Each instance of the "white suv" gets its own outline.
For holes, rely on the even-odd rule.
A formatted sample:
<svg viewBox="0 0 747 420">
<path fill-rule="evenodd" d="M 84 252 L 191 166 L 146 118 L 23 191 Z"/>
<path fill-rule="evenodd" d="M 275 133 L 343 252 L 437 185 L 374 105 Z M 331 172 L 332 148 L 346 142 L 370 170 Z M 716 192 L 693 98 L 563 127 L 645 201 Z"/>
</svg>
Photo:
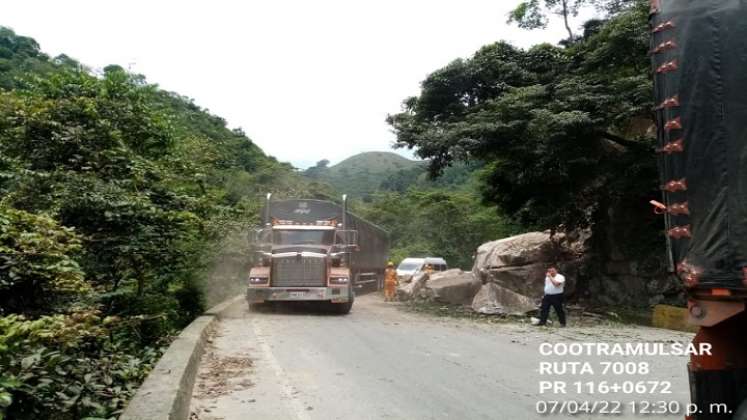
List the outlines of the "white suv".
<svg viewBox="0 0 747 420">
<path fill-rule="evenodd" d="M 428 257 L 424 258 L 404 258 L 396 269 L 398 278 L 401 280 L 407 280 L 419 273 L 424 271 L 426 266 L 430 264 L 434 271 L 444 271 L 448 269 L 448 265 L 444 259 L 439 257 Z"/>
</svg>

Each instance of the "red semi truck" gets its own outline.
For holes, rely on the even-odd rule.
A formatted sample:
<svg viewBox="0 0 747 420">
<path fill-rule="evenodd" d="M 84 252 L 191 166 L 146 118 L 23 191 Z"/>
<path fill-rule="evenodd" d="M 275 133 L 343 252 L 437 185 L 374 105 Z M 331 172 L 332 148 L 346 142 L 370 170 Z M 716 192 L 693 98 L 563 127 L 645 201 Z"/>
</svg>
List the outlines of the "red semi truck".
<svg viewBox="0 0 747 420">
<path fill-rule="evenodd" d="M 377 290 L 381 287 L 388 256 L 389 244 L 388 232 L 348 211 L 346 195 L 342 200 L 342 206 L 329 201 L 309 199 L 293 199 L 273 201 L 269 193 L 263 213 L 263 226 L 253 231 L 250 241 L 256 252 L 255 263 L 249 272 L 246 297 L 250 305 L 268 302 L 306 301 L 327 305 L 338 313 L 348 313 L 352 308 L 356 292 Z"/>
<path fill-rule="evenodd" d="M 747 297 L 747 2 L 739 0 L 651 0 L 651 24 L 653 73 L 655 90 L 658 146 L 663 203 L 654 203 L 665 218 L 670 265 L 688 291 L 689 322 L 700 327 L 693 343 L 711 343 L 712 353 L 693 356 L 689 364 L 690 385 L 692 402 L 697 409 L 689 418 L 698 420 L 717 419 L 747 419 L 747 313 L 744 308 Z"/>
</svg>

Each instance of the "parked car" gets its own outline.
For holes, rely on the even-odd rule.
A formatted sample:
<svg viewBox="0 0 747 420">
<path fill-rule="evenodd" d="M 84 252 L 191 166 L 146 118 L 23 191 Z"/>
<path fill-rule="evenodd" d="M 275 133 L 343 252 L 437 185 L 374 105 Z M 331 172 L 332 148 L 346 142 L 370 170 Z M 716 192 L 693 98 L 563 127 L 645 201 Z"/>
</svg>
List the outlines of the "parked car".
<svg viewBox="0 0 747 420">
<path fill-rule="evenodd" d="M 426 266 L 430 264 L 434 271 L 444 271 L 448 269 L 448 265 L 444 259 L 439 257 L 427 257 L 423 258 L 406 258 L 400 262 L 396 270 L 397 274 L 399 280 L 404 281 L 411 279 L 415 275 L 424 271 Z"/>
</svg>

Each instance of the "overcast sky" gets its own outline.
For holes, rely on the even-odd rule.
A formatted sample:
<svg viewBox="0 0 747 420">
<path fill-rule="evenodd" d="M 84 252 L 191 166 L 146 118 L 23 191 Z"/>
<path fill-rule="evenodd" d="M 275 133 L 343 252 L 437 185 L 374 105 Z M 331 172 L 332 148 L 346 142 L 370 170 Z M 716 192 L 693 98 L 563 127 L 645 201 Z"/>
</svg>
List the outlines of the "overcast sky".
<svg viewBox="0 0 747 420">
<path fill-rule="evenodd" d="M 525 48 L 544 41 L 558 42 L 565 34 L 558 21 L 545 31 L 525 31 L 506 24 L 506 14 L 519 0 L 366 0 L 164 1 L 4 0 L 0 17 L 0 25 L 9 26 L 19 34 L 34 37 L 49 55 L 66 54 L 97 70 L 113 63 L 145 75 L 150 82 L 195 99 L 197 104 L 226 119 L 230 127 L 241 127 L 266 152 L 303 169 L 326 157 L 334 163 L 361 151 L 390 150 L 394 137 L 385 121 L 386 114 L 399 112 L 402 99 L 419 93 L 419 84 L 429 73 L 458 57 L 467 57 L 483 45 L 503 39 Z"/>
</svg>

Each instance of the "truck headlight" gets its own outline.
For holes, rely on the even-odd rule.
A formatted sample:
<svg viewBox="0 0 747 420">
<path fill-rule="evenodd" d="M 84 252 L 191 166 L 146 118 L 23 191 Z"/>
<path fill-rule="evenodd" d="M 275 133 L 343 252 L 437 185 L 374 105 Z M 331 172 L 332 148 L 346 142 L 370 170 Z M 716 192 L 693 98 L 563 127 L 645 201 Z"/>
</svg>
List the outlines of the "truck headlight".
<svg viewBox="0 0 747 420">
<path fill-rule="evenodd" d="M 344 285 L 349 283 L 349 279 L 346 277 L 334 277 L 330 278 L 329 283 L 332 285 Z"/>
<path fill-rule="evenodd" d="M 250 277 L 249 280 L 249 284 L 252 285 L 263 285 L 268 284 L 269 280 L 268 278 L 256 277 Z"/>
</svg>

